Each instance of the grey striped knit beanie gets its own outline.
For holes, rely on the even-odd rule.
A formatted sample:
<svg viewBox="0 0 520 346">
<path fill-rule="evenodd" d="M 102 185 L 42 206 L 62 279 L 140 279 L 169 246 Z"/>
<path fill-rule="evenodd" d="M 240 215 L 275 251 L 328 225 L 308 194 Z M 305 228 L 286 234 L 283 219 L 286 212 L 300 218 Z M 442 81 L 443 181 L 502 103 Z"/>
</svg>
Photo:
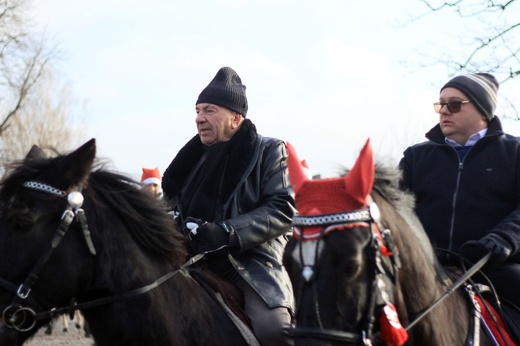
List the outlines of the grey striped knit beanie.
<svg viewBox="0 0 520 346">
<path fill-rule="evenodd" d="M 246 94 L 246 86 L 242 84 L 241 80 L 237 73 L 230 67 L 222 67 L 218 72 L 214 78 L 200 94 L 197 100 L 196 105 L 200 103 L 209 103 L 224 107 L 243 115 L 245 118 L 248 110 L 248 104 Z"/>
<path fill-rule="evenodd" d="M 451 87 L 459 90 L 464 93 L 475 106 L 480 111 L 482 115 L 486 117 L 488 122 L 493 118 L 497 102 L 497 94 L 499 87 L 499 83 L 493 75 L 486 73 L 476 73 L 472 74 L 468 74 L 457 76 L 452 79 L 441 88 L 441 91 L 446 88 Z"/>
</svg>

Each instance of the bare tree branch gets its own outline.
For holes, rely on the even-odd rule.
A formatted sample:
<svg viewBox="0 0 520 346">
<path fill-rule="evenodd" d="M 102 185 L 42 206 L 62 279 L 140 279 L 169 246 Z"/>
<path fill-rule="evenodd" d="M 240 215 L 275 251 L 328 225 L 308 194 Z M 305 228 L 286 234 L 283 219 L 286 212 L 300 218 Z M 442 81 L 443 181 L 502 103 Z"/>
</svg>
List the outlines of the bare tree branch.
<svg viewBox="0 0 520 346">
<path fill-rule="evenodd" d="M 462 71 L 471 72 L 486 72 L 495 74 L 501 83 L 514 79 L 520 75 L 520 22 L 514 12 L 513 5 L 518 5 L 519 1 L 515 0 L 501 1 L 486 0 L 478 1 L 460 0 L 448 1 L 422 0 L 430 12 L 418 16 L 414 20 L 442 11 L 452 11 L 465 20 L 468 25 L 472 21 L 479 21 L 472 27 L 477 28 L 466 33 L 461 33 L 459 37 L 461 41 L 460 49 L 453 50 L 449 53 L 441 52 L 445 56 L 429 57 L 433 61 L 425 65 L 443 64 L 447 66 L 453 75 Z M 447 55 L 457 54 L 457 57 Z"/>
<path fill-rule="evenodd" d="M 24 71 L 20 76 L 5 76 L 5 77 L 10 88 L 17 93 L 16 103 L 14 104 L 13 108 L 9 110 L 0 123 L 0 137 L 8 126 L 8 123 L 11 117 L 17 113 L 26 99 L 30 91 L 39 80 L 45 67 L 52 57 L 52 54 L 45 54 L 44 42 L 41 42 L 34 47 L 34 55 L 25 62 Z"/>
<path fill-rule="evenodd" d="M 514 0 L 510 0 L 503 4 L 492 1 L 482 1 L 479 3 L 472 2 L 470 3 L 466 0 L 447 1 L 441 2 L 438 6 L 432 5 L 432 0 L 421 0 L 431 11 L 436 12 L 443 10 L 447 8 L 453 9 L 456 12 L 462 17 L 471 17 L 488 12 L 494 12 L 504 11 L 511 5 L 516 1 Z"/>
<path fill-rule="evenodd" d="M 0 174 L 4 173 L 9 164 L 14 160 L 22 159 L 34 143 L 61 151 L 79 144 L 82 139 L 82 126 L 74 123 L 74 116 L 77 112 L 77 108 L 72 107 L 73 102 L 68 88 L 59 88 L 52 77 L 52 68 L 51 64 L 57 56 L 57 49 L 50 46 L 44 35 L 31 32 L 27 14 L 27 0 L 0 0 Z"/>
<path fill-rule="evenodd" d="M 46 65 L 51 61 L 55 53 L 55 48 L 49 48 L 43 35 L 39 41 L 34 40 L 26 22 L 26 0 L 0 0 L 0 137 L 6 131 L 12 118 L 18 113 L 23 106 L 32 89 L 38 82 Z"/>
<path fill-rule="evenodd" d="M 35 87 L 31 96 L 27 98 L 25 107 L 11 120 L 9 129 L 0 138 L 0 177 L 13 161 L 23 159 L 33 144 L 36 144 L 43 148 L 51 148 L 58 152 L 62 152 L 78 145 L 84 141 L 84 127 L 81 104 L 79 108 L 77 102 L 73 97 L 69 87 L 59 85 L 54 79 L 50 71 L 44 70 L 39 82 Z"/>
</svg>

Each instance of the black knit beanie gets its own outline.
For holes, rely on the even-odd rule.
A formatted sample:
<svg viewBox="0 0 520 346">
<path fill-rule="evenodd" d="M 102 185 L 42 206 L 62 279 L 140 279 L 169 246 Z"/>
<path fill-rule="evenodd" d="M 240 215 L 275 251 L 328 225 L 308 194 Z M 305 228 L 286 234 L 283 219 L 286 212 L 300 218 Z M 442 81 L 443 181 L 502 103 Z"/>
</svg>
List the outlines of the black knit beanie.
<svg viewBox="0 0 520 346">
<path fill-rule="evenodd" d="M 214 78 L 200 94 L 197 100 L 196 105 L 200 103 L 209 103 L 224 107 L 243 115 L 245 118 L 248 110 L 248 104 L 246 94 L 246 86 L 242 84 L 241 80 L 237 73 L 230 67 L 222 67 L 218 72 Z"/>
<path fill-rule="evenodd" d="M 497 94 L 499 87 L 499 83 L 493 75 L 486 73 L 477 73 L 475 74 L 469 74 L 457 76 L 452 79 L 441 88 L 441 91 L 447 87 L 451 87 L 459 90 L 464 93 L 487 120 L 488 122 L 493 118 L 497 102 Z"/>
</svg>

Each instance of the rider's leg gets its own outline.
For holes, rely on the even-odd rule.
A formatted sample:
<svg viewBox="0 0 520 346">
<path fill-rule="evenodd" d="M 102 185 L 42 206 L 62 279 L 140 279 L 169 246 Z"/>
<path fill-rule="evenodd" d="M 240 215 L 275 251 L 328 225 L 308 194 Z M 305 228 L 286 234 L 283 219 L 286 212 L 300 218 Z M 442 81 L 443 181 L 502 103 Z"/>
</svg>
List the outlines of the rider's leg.
<svg viewBox="0 0 520 346">
<path fill-rule="evenodd" d="M 487 268 L 483 271 L 492 283 L 499 296 L 513 303 L 518 307 L 520 307 L 520 295 L 518 290 L 520 286 L 520 264 L 514 263 L 509 263 L 493 268 Z"/>
<path fill-rule="evenodd" d="M 237 285 L 244 294 L 246 313 L 252 323 L 255 334 L 261 345 L 267 346 L 290 345 L 294 344 L 284 333 L 284 328 L 291 328 L 291 317 L 288 309 L 284 307 L 279 307 L 270 309 L 261 297 L 243 280 L 238 280 Z"/>
</svg>

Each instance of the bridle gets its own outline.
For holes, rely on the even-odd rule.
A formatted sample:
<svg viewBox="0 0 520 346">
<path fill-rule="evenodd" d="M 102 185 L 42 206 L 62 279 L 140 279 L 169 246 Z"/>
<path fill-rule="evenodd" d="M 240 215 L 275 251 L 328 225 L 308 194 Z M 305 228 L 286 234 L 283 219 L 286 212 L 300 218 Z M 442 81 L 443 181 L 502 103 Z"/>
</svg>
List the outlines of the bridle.
<svg viewBox="0 0 520 346">
<path fill-rule="evenodd" d="M 303 292 L 304 285 L 311 285 L 315 316 L 319 327 L 298 327 L 287 329 L 287 333 L 294 338 L 312 338 L 354 344 L 371 345 L 374 337 L 373 329 L 375 321 L 376 306 L 390 304 L 388 288 L 385 283 L 384 277 L 390 278 L 396 287 L 398 283 L 398 271 L 401 266 L 399 255 L 390 230 L 382 227 L 379 207 L 374 203 L 370 203 L 369 208 L 340 213 L 314 216 L 304 216 L 298 215 L 293 218 L 293 225 L 295 229 L 295 234 L 299 234 L 300 258 L 302 266 L 302 284 L 300 288 Z M 320 315 L 319 300 L 317 294 L 317 269 L 315 265 L 318 260 L 318 255 L 319 244 L 328 233 L 341 229 L 359 227 L 369 229 L 371 236 L 369 253 L 370 261 L 370 285 L 369 300 L 363 315 L 363 322 L 359 332 L 355 333 L 341 330 L 325 329 L 322 324 Z M 321 233 L 312 237 L 317 241 L 314 261 L 314 265 L 306 265 L 303 260 L 302 251 L 302 243 L 305 239 L 304 228 L 317 226 L 322 227 Z M 391 268 L 384 264 L 383 257 L 389 257 L 392 264 Z M 297 301 L 297 309 L 301 305 L 301 301 Z"/>
<path fill-rule="evenodd" d="M 62 198 L 67 197 L 67 205 L 60 219 L 60 222 L 49 245 L 45 249 L 36 262 L 23 282 L 16 290 L 16 294 L 11 304 L 2 312 L 2 317 L 6 326 L 21 331 L 28 331 L 34 327 L 36 320 L 33 318 L 36 314 L 32 308 L 24 306 L 39 275 L 51 255 L 58 246 L 65 235 L 74 219 L 80 223 L 83 234 L 90 252 L 93 255 L 97 254 L 91 239 L 84 211 L 81 207 L 83 203 L 83 195 L 78 191 L 72 191 L 67 195 L 65 191 L 62 191 L 49 185 L 35 181 L 27 181 L 21 185 L 25 188 L 31 189 L 53 195 Z M 0 285 L 11 291 L 15 285 L 0 277 Z"/>
<path fill-rule="evenodd" d="M 307 216 L 296 215 L 293 219 L 295 234 L 299 235 L 300 259 L 302 266 L 301 273 L 303 280 L 300 288 L 303 292 L 304 285 L 311 285 L 313 296 L 314 311 L 319 328 L 298 326 L 285 330 L 292 338 L 311 338 L 353 344 L 372 345 L 372 340 L 381 337 L 381 333 L 374 333 L 373 329 L 377 311 L 375 306 L 384 306 L 383 311 L 391 305 L 389 290 L 386 286 L 384 278 L 389 278 L 393 283 L 394 289 L 398 289 L 398 271 L 401 267 L 401 263 L 399 253 L 390 230 L 383 227 L 379 207 L 369 198 L 369 208 L 334 214 Z M 355 333 L 347 331 L 323 328 L 321 320 L 317 290 L 317 273 L 314 265 L 306 265 L 303 260 L 302 247 L 305 236 L 304 231 L 305 227 L 314 227 L 321 226 L 321 232 L 317 235 L 313 234 L 309 237 L 317 241 L 315 249 L 314 261 L 316 265 L 319 255 L 319 244 L 328 233 L 341 229 L 357 227 L 369 229 L 371 234 L 369 254 L 371 268 L 369 300 L 362 318 L 363 322 L 359 332 Z M 404 329 L 406 333 L 435 308 L 446 298 L 454 292 L 479 270 L 489 260 L 490 254 L 488 253 L 470 268 L 460 277 L 439 297 L 412 320 Z M 391 268 L 384 264 L 384 258 L 390 258 Z M 302 301 L 297 301 L 297 308 L 301 305 Z"/>
<path fill-rule="evenodd" d="M 157 287 L 171 278 L 180 271 L 185 269 L 204 257 L 205 253 L 194 256 L 179 268 L 167 273 L 148 285 L 126 292 L 78 304 L 72 301 L 71 305 L 36 313 L 44 309 L 30 295 L 38 276 L 53 252 L 58 246 L 74 220 L 79 223 L 89 251 L 92 256 L 96 256 L 96 251 L 90 235 L 84 210 L 81 208 L 84 200 L 82 193 L 78 189 L 68 193 L 44 183 L 35 181 L 27 181 L 21 186 L 62 198 L 67 197 L 67 205 L 61 217 L 60 222 L 49 245 L 43 252 L 32 268 L 22 284 L 18 285 L 0 277 L 0 286 L 15 295 L 12 301 L 3 311 L 2 318 L 6 327 L 22 332 L 26 332 L 34 328 L 37 321 L 51 319 L 65 313 L 71 314 L 76 310 L 92 308 L 132 298 L 147 292 Z"/>
</svg>

